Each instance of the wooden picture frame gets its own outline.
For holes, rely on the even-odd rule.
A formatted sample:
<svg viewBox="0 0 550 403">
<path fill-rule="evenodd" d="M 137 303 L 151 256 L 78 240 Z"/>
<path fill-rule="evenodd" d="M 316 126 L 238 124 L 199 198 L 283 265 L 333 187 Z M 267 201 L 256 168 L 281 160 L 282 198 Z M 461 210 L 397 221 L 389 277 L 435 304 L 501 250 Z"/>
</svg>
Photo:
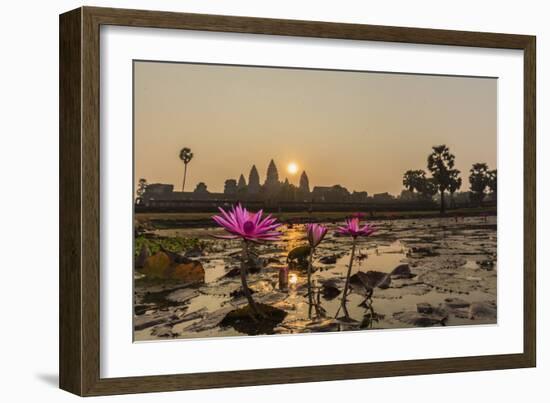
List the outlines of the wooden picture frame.
<svg viewBox="0 0 550 403">
<path fill-rule="evenodd" d="M 319 22 L 148 11 L 84 7 L 60 15 L 60 388 L 84 396 L 288 383 L 426 374 L 532 367 L 536 365 L 536 261 L 536 177 L 535 164 L 536 42 L 534 36 Z M 100 234 L 99 110 L 100 30 L 101 25 L 112 25 L 327 38 L 524 50 L 524 72 L 524 287 L 524 348 L 522 354 L 514 354 L 335 365 L 133 377 L 123 378 L 100 378 L 99 256 Z"/>
</svg>

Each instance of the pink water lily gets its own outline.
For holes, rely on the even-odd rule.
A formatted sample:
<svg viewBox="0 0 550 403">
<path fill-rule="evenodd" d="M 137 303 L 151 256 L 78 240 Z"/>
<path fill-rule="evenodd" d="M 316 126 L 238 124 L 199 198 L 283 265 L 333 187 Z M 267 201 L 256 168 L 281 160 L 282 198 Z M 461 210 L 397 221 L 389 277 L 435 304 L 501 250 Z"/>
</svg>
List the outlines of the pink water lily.
<svg viewBox="0 0 550 403">
<path fill-rule="evenodd" d="M 219 208 L 220 214 L 212 217 L 216 223 L 224 228 L 231 235 L 220 235 L 215 237 L 226 239 L 242 239 L 246 241 L 274 241 L 279 239 L 282 234 L 276 230 L 280 225 L 275 218 L 270 215 L 263 217 L 263 211 L 261 210 L 255 213 L 250 212 L 238 204 L 228 211 Z"/>
<path fill-rule="evenodd" d="M 306 229 L 307 227 L 307 235 L 309 244 L 312 249 L 319 245 L 327 233 L 328 229 L 324 226 L 320 224 L 307 224 Z"/>
<path fill-rule="evenodd" d="M 347 219 L 344 226 L 339 226 L 337 229 L 337 233 L 355 238 L 362 236 L 369 236 L 376 231 L 375 227 L 370 224 L 366 223 L 364 226 L 360 227 L 360 219 L 357 217 L 352 217 L 354 218 Z"/>
<path fill-rule="evenodd" d="M 308 304 L 309 302 L 308 316 L 311 320 L 312 308 L 314 304 L 313 297 L 311 280 L 313 265 L 313 256 L 315 249 L 320 243 L 323 239 L 327 233 L 328 229 L 324 226 L 320 224 L 307 224 L 306 228 L 308 241 L 310 246 L 310 250 L 308 262 L 307 280 L 308 288 Z M 314 306 L 319 315 L 319 309 L 317 305 Z"/>
<path fill-rule="evenodd" d="M 221 214 L 212 217 L 215 222 L 229 232 L 229 235 L 219 235 L 218 238 L 229 239 L 242 239 L 242 244 L 240 274 L 243 292 L 248 302 L 251 312 L 251 317 L 256 323 L 259 318 L 265 319 L 267 316 L 263 313 L 255 302 L 248 287 L 246 278 L 248 273 L 246 263 L 249 258 L 249 241 L 257 242 L 278 240 L 282 234 L 275 230 L 281 225 L 270 215 L 263 217 L 263 211 L 261 210 L 255 213 L 250 212 L 238 204 L 228 211 L 218 208 Z"/>
<path fill-rule="evenodd" d="M 346 299 L 348 294 L 350 283 L 350 278 L 356 250 L 357 240 L 358 237 L 367 237 L 374 233 L 376 230 L 372 225 L 367 223 L 363 226 L 360 226 L 360 216 L 352 216 L 352 218 L 346 220 L 344 226 L 337 227 L 337 232 L 341 235 L 351 236 L 353 239 L 350 257 L 350 261 L 349 261 L 345 284 L 340 307 L 335 314 L 336 317 L 342 308 L 346 319 L 349 319 L 349 313 L 346 306 Z"/>
</svg>

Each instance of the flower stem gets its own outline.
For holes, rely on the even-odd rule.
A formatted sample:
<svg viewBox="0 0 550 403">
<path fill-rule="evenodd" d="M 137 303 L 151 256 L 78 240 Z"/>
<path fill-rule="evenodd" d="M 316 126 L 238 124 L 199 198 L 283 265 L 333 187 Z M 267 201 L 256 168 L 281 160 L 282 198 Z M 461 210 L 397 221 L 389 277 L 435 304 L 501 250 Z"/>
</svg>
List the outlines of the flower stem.
<svg viewBox="0 0 550 403">
<path fill-rule="evenodd" d="M 254 300 L 253 299 L 247 284 L 246 275 L 247 277 L 247 270 L 246 263 L 248 259 L 248 245 L 247 241 L 243 241 L 243 246 L 241 256 L 241 262 L 240 273 L 243 291 L 244 294 L 247 300 L 249 305 L 255 316 L 252 316 L 253 320 L 257 320 L 256 316 L 264 316 L 260 312 Z"/>
<path fill-rule="evenodd" d="M 351 253 L 348 268 L 345 285 L 342 297 L 341 305 L 336 314 L 336 317 L 341 309 L 343 309 L 346 318 L 349 318 L 349 314 L 347 310 L 346 303 L 346 301 L 348 293 L 349 285 L 351 274 L 356 247 L 356 238 L 353 239 L 353 240 Z"/>
<path fill-rule="evenodd" d="M 308 318 L 311 319 L 312 313 L 313 299 L 311 281 L 312 265 L 312 261 L 314 252 L 314 248 L 313 247 L 310 249 L 310 253 L 308 263 L 307 279 L 308 289 L 308 301 L 309 305 L 308 312 Z"/>
</svg>

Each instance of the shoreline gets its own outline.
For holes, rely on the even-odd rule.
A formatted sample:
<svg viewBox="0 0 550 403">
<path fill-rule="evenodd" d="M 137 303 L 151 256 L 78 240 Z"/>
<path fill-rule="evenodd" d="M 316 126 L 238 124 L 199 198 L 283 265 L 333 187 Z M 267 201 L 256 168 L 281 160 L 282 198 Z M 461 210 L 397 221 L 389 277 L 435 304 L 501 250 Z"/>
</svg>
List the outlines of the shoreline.
<svg viewBox="0 0 550 403">
<path fill-rule="evenodd" d="M 180 228 L 211 227 L 217 226 L 211 217 L 216 214 L 211 212 L 201 213 L 158 213 L 134 213 L 134 226 L 137 227 L 151 225 L 157 229 Z M 364 220 L 369 221 L 378 221 L 403 219 L 446 218 L 457 218 L 487 216 L 493 216 L 497 215 L 497 207 L 481 207 L 479 208 L 473 208 L 455 209 L 449 210 L 442 214 L 438 211 L 392 211 L 365 213 Z M 311 213 L 305 212 L 291 212 L 287 213 L 272 213 L 282 224 L 302 224 L 312 222 L 334 222 L 344 220 L 350 216 L 351 212 L 315 212 Z"/>
</svg>

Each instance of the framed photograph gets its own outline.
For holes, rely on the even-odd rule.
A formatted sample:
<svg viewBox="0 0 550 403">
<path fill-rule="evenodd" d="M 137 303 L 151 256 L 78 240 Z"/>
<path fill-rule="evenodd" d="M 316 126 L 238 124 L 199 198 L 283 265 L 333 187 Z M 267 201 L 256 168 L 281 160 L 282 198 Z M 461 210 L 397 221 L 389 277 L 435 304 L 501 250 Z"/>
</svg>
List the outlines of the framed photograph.
<svg viewBox="0 0 550 403">
<path fill-rule="evenodd" d="M 82 396 L 532 367 L 536 364 L 535 225 L 535 36 L 83 7 L 60 15 L 60 388 Z"/>
</svg>

